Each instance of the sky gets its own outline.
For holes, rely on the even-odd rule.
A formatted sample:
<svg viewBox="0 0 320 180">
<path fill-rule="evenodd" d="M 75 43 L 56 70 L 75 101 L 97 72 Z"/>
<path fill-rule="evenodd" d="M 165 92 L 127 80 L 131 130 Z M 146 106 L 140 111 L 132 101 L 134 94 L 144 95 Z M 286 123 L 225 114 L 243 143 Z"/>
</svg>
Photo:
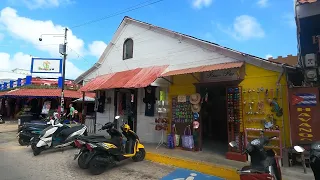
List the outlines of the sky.
<svg viewBox="0 0 320 180">
<path fill-rule="evenodd" d="M 68 59 L 66 65 L 66 77 L 74 79 L 89 68 L 97 61 L 111 39 L 124 16 L 126 16 L 158 26 L 206 40 L 249 54 L 264 58 L 291 55 L 297 55 L 296 24 L 295 26 L 293 0 L 166 0 L 132 11 L 108 18 L 104 18 L 146 1 L 147 0 L 109 0 L 105 1 L 99 0 L 92 1 L 86 0 L 0 0 L 0 70 L 11 70 L 17 68 L 30 70 L 32 57 L 59 58 L 59 44 L 63 42 L 63 38 L 48 35 L 44 35 L 42 42 L 37 39 L 43 34 L 64 34 L 64 27 L 68 27 Z M 99 19 L 105 19 L 92 23 L 86 23 Z"/>
</svg>

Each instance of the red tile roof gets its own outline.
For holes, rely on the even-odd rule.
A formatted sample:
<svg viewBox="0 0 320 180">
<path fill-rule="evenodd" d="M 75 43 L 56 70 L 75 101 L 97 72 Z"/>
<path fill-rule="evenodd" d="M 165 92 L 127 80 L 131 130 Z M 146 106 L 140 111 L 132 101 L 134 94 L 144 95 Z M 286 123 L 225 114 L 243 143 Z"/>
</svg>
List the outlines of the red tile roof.
<svg viewBox="0 0 320 180">
<path fill-rule="evenodd" d="M 308 3 L 313 3 L 317 1 L 318 0 L 299 0 L 297 1 L 301 4 Z"/>
<path fill-rule="evenodd" d="M 191 68 L 175 70 L 167 72 L 161 75 L 162 76 L 167 76 L 178 75 L 191 73 L 202 72 L 218 70 L 227 69 L 235 68 L 239 68 L 245 63 L 243 62 L 231 62 L 229 63 L 216 64 L 212 65 L 200 66 Z"/>
<path fill-rule="evenodd" d="M 0 92 L 0 96 L 4 96 L 25 97 L 61 97 L 61 89 L 15 89 L 13 90 L 4 92 Z M 67 98 L 80 98 L 82 97 L 82 93 L 80 91 L 64 90 L 64 97 Z M 91 97 L 95 97 L 95 94 L 93 93 L 86 93 L 86 96 Z"/>
<path fill-rule="evenodd" d="M 80 91 L 92 91 L 102 89 L 126 88 L 138 88 L 145 87 L 149 85 L 156 80 L 156 78 L 160 77 L 160 76 L 168 66 L 166 65 L 164 66 L 155 66 L 144 68 L 139 68 L 131 70 L 123 71 L 111 74 L 104 75 L 96 77 L 96 78 L 89 82 L 81 88 L 80 87 Z"/>
</svg>

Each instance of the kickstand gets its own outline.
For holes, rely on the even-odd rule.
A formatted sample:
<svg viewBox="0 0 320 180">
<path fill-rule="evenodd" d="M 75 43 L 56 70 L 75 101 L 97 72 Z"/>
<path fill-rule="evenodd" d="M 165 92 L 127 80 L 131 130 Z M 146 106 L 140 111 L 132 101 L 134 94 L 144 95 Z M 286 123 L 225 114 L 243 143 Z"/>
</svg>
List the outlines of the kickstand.
<svg viewBox="0 0 320 180">
<path fill-rule="evenodd" d="M 156 148 L 157 150 L 161 145 L 165 146 L 164 143 L 164 131 L 166 130 L 161 130 L 161 138 Z"/>
</svg>

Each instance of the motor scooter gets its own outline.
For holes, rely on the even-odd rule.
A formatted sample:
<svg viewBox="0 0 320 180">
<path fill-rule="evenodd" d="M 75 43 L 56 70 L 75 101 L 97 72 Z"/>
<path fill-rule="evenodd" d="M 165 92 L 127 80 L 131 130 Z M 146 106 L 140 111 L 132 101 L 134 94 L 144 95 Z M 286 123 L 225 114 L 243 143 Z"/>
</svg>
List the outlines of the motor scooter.
<svg viewBox="0 0 320 180">
<path fill-rule="evenodd" d="M 106 130 L 107 132 L 111 137 L 111 139 L 108 138 L 104 136 L 95 135 L 84 137 L 80 137 L 75 140 L 75 145 L 80 149 L 79 153 L 75 155 L 74 159 L 75 161 L 78 157 L 78 163 L 79 167 L 83 169 L 87 169 L 89 166 L 88 162 L 86 162 L 88 156 L 90 152 L 90 146 L 87 146 L 88 143 L 110 142 L 121 142 L 123 138 L 121 132 L 114 128 L 115 124 L 111 122 L 108 122 L 99 129 L 98 131 Z"/>
<path fill-rule="evenodd" d="M 46 128 L 41 132 L 39 137 L 35 137 L 31 138 L 30 142 L 33 153 L 36 156 L 40 154 L 43 150 L 54 148 L 60 148 L 65 147 L 71 145 L 73 145 L 74 141 L 75 138 L 84 135 L 87 129 L 88 128 L 84 125 L 80 125 L 72 127 L 70 127 L 64 124 L 60 124 L 63 120 L 62 119 L 58 119 L 56 118 L 58 113 L 54 113 L 54 115 L 55 119 L 50 120 L 51 126 L 50 126 Z"/>
<path fill-rule="evenodd" d="M 126 142 L 124 147 L 122 141 L 116 140 L 115 139 L 112 143 L 112 139 L 108 142 L 91 143 L 87 143 L 86 145 L 90 152 L 87 158 L 87 163 L 89 163 L 89 170 L 91 174 L 96 175 L 103 173 L 107 168 L 110 168 L 116 165 L 116 163 L 130 158 L 135 162 L 143 161 L 145 157 L 146 153 L 144 146 L 140 142 L 139 138 L 135 132 L 131 130 L 129 125 L 122 120 L 123 124 L 120 128 L 122 132 L 122 135 L 126 138 Z M 115 119 L 118 120 L 121 116 L 116 116 Z"/>
<path fill-rule="evenodd" d="M 320 180 L 320 141 L 319 141 L 311 144 L 310 153 L 310 165 L 314 175 L 315 179 L 316 180 Z M 299 146 L 294 146 L 294 148 L 297 152 L 302 153 L 306 150 L 303 147 Z"/>
<path fill-rule="evenodd" d="M 246 146 L 246 148 L 242 154 L 246 154 L 251 156 L 251 162 L 250 166 L 246 166 L 241 169 L 236 171 L 240 174 L 240 179 L 243 180 L 282 180 L 282 178 L 280 166 L 278 160 L 275 156 L 276 155 L 274 151 L 270 149 L 265 151 L 264 146 L 267 145 L 270 141 L 270 140 L 278 138 L 275 136 L 269 137 L 269 138 L 262 135 L 261 137 L 253 140 Z M 237 142 L 233 141 L 228 144 L 232 147 L 237 147 Z"/>
</svg>

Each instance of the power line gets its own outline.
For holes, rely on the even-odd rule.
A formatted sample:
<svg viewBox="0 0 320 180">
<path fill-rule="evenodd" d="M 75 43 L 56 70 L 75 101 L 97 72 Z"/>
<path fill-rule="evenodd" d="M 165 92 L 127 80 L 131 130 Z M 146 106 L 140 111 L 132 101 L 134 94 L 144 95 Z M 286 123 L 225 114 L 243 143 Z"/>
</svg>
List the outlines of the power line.
<svg viewBox="0 0 320 180">
<path fill-rule="evenodd" d="M 80 27 L 97 22 L 113 17 L 123 14 L 140 9 L 144 7 L 150 6 L 150 5 L 158 3 L 163 1 L 165 0 L 160 0 L 152 1 L 154 0 L 150 0 L 143 2 L 136 5 L 130 7 L 126 9 L 115 13 L 101 18 L 89 21 L 88 22 L 73 26 L 70 28 L 72 29 Z"/>
</svg>

